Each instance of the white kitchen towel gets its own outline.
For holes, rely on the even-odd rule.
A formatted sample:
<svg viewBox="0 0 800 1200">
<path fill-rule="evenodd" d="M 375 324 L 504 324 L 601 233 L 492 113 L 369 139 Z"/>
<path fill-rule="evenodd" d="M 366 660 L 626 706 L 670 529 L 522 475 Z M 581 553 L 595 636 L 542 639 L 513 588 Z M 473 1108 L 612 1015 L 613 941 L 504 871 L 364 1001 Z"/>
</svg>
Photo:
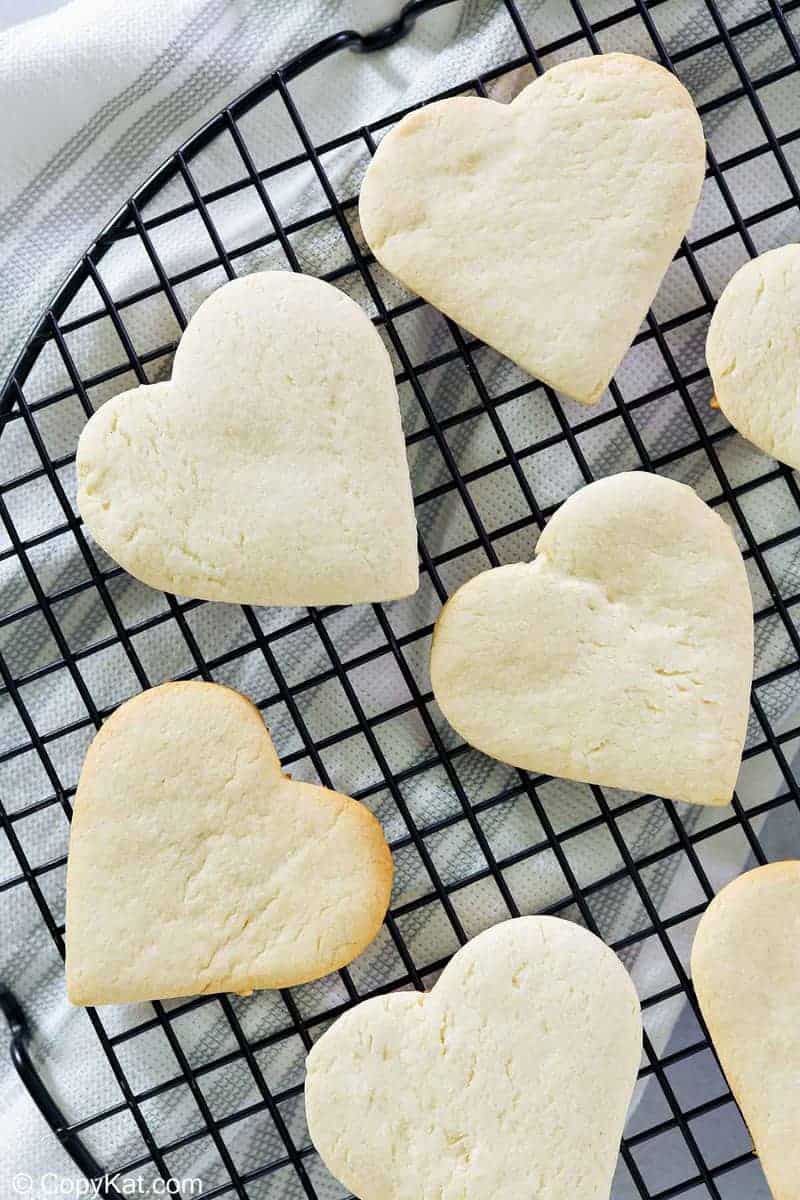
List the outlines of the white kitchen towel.
<svg viewBox="0 0 800 1200">
<path fill-rule="evenodd" d="M 398 11 L 398 0 L 288 3 L 277 0 L 148 0 L 129 6 L 110 0 L 74 0 L 28 22 L 13 23 L 0 5 L 0 106 L 5 170 L 0 181 L 1 374 L 8 372 L 31 326 L 65 274 L 122 203 L 167 155 L 221 106 L 315 41 L 341 28 L 370 29 Z M 290 91 L 317 145 L 523 54 L 523 46 L 502 2 L 463 0 L 421 17 L 413 34 L 375 57 L 342 52 L 293 81 Z M 119 1093 L 84 1014 L 65 1005 L 60 961 L 24 884 L 0 892 L 0 980 L 14 989 L 32 1022 L 38 1059 L 71 1120 L 119 1103 Z M 413 771 L 431 756 L 430 739 L 411 707 L 373 728 L 391 770 L 408 772 L 402 794 L 418 825 L 443 824 L 426 842 L 443 882 L 481 876 L 452 896 L 468 935 L 507 915 L 478 844 L 444 770 Z M 401 926 L 418 966 L 435 962 L 456 946 L 439 904 L 413 907 L 432 887 L 364 737 L 356 733 L 321 756 L 335 784 L 346 791 L 364 789 L 398 847 L 394 906 L 409 905 Z M 241 609 L 200 604 L 184 615 L 215 676 L 262 701 L 276 744 L 296 775 L 315 776 L 303 743 L 258 649 L 237 654 L 254 636 Z M 443 554 L 476 536 L 407 382 L 400 388 L 416 495 L 436 493 L 417 510 L 421 531 L 432 554 Z M 83 588 L 54 606 L 96 706 L 104 712 L 138 687 L 120 646 L 91 650 L 112 632 L 96 591 Z M 502 454 L 489 421 L 478 417 L 449 427 L 448 441 L 486 529 L 495 530 L 530 516 L 510 468 L 490 469 Z M 218 1068 L 207 1065 L 236 1048 L 227 1021 L 213 1002 L 174 1021 L 217 1118 L 259 1102 L 259 1091 L 240 1057 Z M 298 224 L 291 243 L 303 268 L 322 275 L 345 263 L 349 253 L 334 220 L 309 220 L 326 205 L 311 167 L 300 165 L 267 178 L 270 197 L 284 222 Z M 273 643 L 279 668 L 290 685 L 323 677 L 296 698 L 311 737 L 318 742 L 355 723 L 318 637 L 307 627 Z M 162 597 L 119 575 L 108 585 L 126 624 L 154 620 L 134 642 L 151 684 L 198 668 Z M 201 222 L 188 212 L 151 227 L 153 240 L 187 315 L 225 278 Z M 0 1057 L 0 1137 L 9 1141 L 0 1174 L 75 1173 Z M 477 401 L 446 325 L 426 308 L 397 323 L 413 363 L 443 355 L 443 365 L 422 377 L 431 406 L 444 422 Z M 24 686 L 25 699 L 39 733 L 81 722 L 74 736 L 47 743 L 63 789 L 72 789 L 92 726 L 67 672 L 55 670 Z M 728 177 L 744 215 L 780 207 L 751 230 L 759 251 L 798 237 L 797 210 L 780 208 L 788 193 L 771 154 L 750 161 Z M 248 188 L 212 203 L 210 212 L 239 272 L 287 264 L 275 242 L 263 243 L 265 212 Z M 68 346 L 84 378 L 115 372 L 89 390 L 95 404 L 133 382 L 108 321 L 90 320 L 69 333 Z M 169 348 L 180 331 L 169 307 L 155 293 L 121 310 L 151 380 L 169 376 Z M 677 807 L 688 832 L 708 831 L 697 852 L 714 887 L 747 864 L 750 849 L 739 827 L 713 829 L 731 813 Z M 506 860 L 539 843 L 543 831 L 524 794 L 481 810 L 480 823 L 496 858 Z M 568 889 L 553 853 L 540 851 L 503 871 L 519 909 L 531 912 L 563 900 Z M 297 135 L 275 97 L 245 116 L 240 125 L 259 169 L 282 162 L 298 151 Z M 674 391 L 634 413 L 650 455 L 667 455 L 694 441 L 684 405 Z M 0 630 L 0 649 L 16 678 L 57 661 L 59 652 L 45 623 L 34 615 Z M 693 870 L 678 852 L 641 871 L 642 882 L 666 917 L 703 901 Z M 539 503 L 553 506 L 583 482 L 564 440 L 521 461 Z M 180 1075 L 161 1030 L 119 1044 L 120 1061 L 137 1093 Z M 40 430 L 70 499 L 75 494 L 71 457 L 84 415 L 67 397 L 39 412 Z M 649 925 L 637 889 L 625 878 L 593 895 L 592 914 L 609 941 Z M 201 1127 L 197 1104 L 182 1084 L 144 1100 L 142 1111 L 161 1145 Z M 540 391 L 504 402 L 497 410 L 515 449 L 560 431 L 552 406 Z M 402 707 L 410 695 L 387 655 L 349 673 L 367 717 Z M 596 476 L 639 465 L 634 445 L 619 416 L 580 435 L 580 446 Z M 563 844 L 572 870 L 585 887 L 622 867 L 619 850 L 601 823 Z M 745 97 L 707 113 L 705 133 L 722 160 L 762 140 Z M 99 268 L 115 300 L 149 287 L 153 273 L 137 237 L 117 240 Z M 64 857 L 67 827 L 61 807 L 51 805 L 14 826 L 33 866 Z M 267 1115 L 225 1127 L 238 1169 L 247 1172 L 286 1152 Z M 7 494 L 19 536 L 33 538 L 60 522 L 50 483 L 41 477 Z M 11 813 L 47 799 L 52 790 L 32 754 L 19 754 L 0 766 L 1 799 Z M 701 0 L 676 0 L 653 11 L 672 51 L 713 37 L 714 27 Z M 797 513 L 781 479 L 744 496 L 745 514 L 761 540 L 797 523 Z M 681 74 L 699 104 L 737 87 L 733 64 L 718 48 L 682 62 Z M 48 594 L 80 585 L 85 575 L 73 538 L 64 536 L 31 553 Z M 654 803 L 619 818 L 626 844 L 637 859 L 676 840 L 664 806 Z M 129 1116 L 121 1113 L 86 1133 L 101 1163 L 116 1167 L 145 1153 Z M 370 610 L 352 609 L 329 619 L 335 649 L 347 663 L 372 650 L 382 637 Z M 470 802 L 478 803 L 518 784 L 516 773 L 471 752 L 454 761 Z M 649 341 L 631 350 L 618 376 L 624 399 L 634 399 L 671 381 L 664 363 Z M 553 781 L 539 792 L 558 832 L 598 816 L 588 788 Z M 532 0 L 519 6 L 538 47 L 575 32 L 577 19 L 565 0 Z M 652 995 L 675 982 L 659 939 L 650 936 L 624 953 L 643 995 Z M 754 77 L 786 64 L 788 45 L 776 25 L 768 22 L 736 39 Z M 302 1080 L 302 1045 L 292 1036 L 258 1052 L 259 1066 L 273 1091 L 290 1090 Z M 215 1185 L 226 1181 L 218 1151 L 206 1135 L 168 1156 L 170 1171 Z M 233 1004 L 250 1039 L 266 1038 L 289 1024 L 283 1000 L 266 993 Z M 189 164 L 206 195 L 242 176 L 241 162 L 221 138 Z M 684 263 L 677 262 L 661 289 L 654 311 L 665 322 L 702 304 Z M 787 790 L 772 754 L 749 760 L 739 790 L 747 807 Z M 0 482 L 36 468 L 22 421 L 11 421 L 0 436 Z M 352 968 L 359 991 L 382 985 L 402 972 L 386 936 Z M 355 196 L 367 154 L 347 147 L 326 154 L 325 167 L 341 200 Z M 705 250 L 700 263 L 716 296 L 746 252 L 736 235 Z M 671 330 L 671 348 L 684 375 L 702 368 L 706 317 Z M 717 444 L 732 485 L 765 471 L 769 461 L 737 437 Z M 438 603 L 427 581 L 416 599 L 386 608 L 399 636 L 429 625 Z M 761 97 L 779 135 L 800 126 L 795 75 Z M 673 1048 L 687 1011 L 678 998 L 648 1010 L 648 1030 L 658 1051 Z M 720 487 L 702 451 L 692 451 L 661 467 L 712 499 Z M 759 623 L 757 676 L 792 659 L 779 619 Z M 491 395 L 503 395 L 526 379 L 499 356 L 481 348 L 474 356 Z M 779 679 L 761 700 L 778 730 L 796 724 L 794 675 Z M 0 561 L 0 610 L 14 612 L 30 600 L 20 565 L 9 555 Z M 639 18 L 608 25 L 601 47 L 655 54 Z M 310 1019 L 346 996 L 337 978 L 296 990 L 301 1013 Z M 792 542 L 771 551 L 770 567 L 786 596 L 798 593 L 800 566 Z M 692 237 L 712 233 L 732 220 L 714 185 L 708 183 Z M 25 388 L 33 404 L 63 386 L 63 368 L 45 355 Z M 531 556 L 536 526 L 525 525 L 494 542 L 502 562 Z M 249 1186 L 249 1195 L 301 1196 L 292 1166 Z M 13 702 L 4 694 L 0 699 L 0 753 L 25 741 Z M 479 548 L 441 566 L 449 590 L 487 563 Z M 652 1081 L 639 1089 L 632 1129 L 664 1117 Z M 173 181 L 144 208 L 148 221 L 187 201 L 185 186 Z M 102 1013 L 107 1029 L 117 1033 L 153 1016 L 150 1005 Z M 306 1146 L 301 1095 L 289 1095 L 282 1110 L 296 1145 Z M 796 827 L 772 821 L 772 856 L 797 850 Z M 63 867 L 40 876 L 57 919 L 63 912 Z M 405 657 L 425 693 L 427 640 L 408 642 Z M 493 95 L 507 100 L 531 77 L 526 66 L 490 84 Z M 91 286 L 77 295 L 66 317 L 80 321 L 99 306 Z M 708 382 L 700 379 L 692 392 L 710 432 L 725 426 L 707 407 Z M 304 614 L 260 610 L 257 621 L 268 634 Z M 307 1166 L 321 1197 L 340 1195 L 313 1157 Z M 623 0 L 598 0 L 585 6 L 594 21 L 624 10 Z M 589 50 L 580 40 L 545 56 L 545 66 Z M 737 0 L 731 23 L 761 11 L 758 0 Z M 342 275 L 339 285 L 370 306 L 356 275 Z M 769 594 L 750 564 L 756 608 L 766 607 Z M 672 931 L 684 964 L 691 925 Z M 20 870 L 5 846 L 0 882 Z M 636 1196 L 622 1167 L 614 1196 Z M 566 403 L 567 418 L 576 425 L 587 413 Z M 652 1191 L 670 1184 L 655 1163 Z M 758 1195 L 751 1178 L 740 1197 Z M 750 741 L 764 737 L 754 720 Z"/>
</svg>

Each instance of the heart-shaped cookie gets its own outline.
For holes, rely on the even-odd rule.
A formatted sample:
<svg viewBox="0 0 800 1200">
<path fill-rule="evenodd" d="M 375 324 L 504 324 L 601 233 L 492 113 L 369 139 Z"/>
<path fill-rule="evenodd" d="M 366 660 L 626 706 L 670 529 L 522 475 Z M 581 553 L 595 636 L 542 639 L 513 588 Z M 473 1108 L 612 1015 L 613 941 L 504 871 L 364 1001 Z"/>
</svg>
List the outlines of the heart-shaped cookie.
<svg viewBox="0 0 800 1200">
<path fill-rule="evenodd" d="M 774 1200 L 796 1200 L 800 1194 L 800 980 L 800 861 L 784 861 L 757 868 L 735 879 L 717 895 L 700 921 L 692 950 L 691 960 L 693 984 L 717 1053 L 749 1129 Z"/>
<path fill-rule="evenodd" d="M 445 716 L 466 741 L 495 758 L 532 771 L 704 804 L 729 803 L 737 775 L 746 728 L 753 659 L 752 602 L 742 557 L 726 524 L 686 485 L 638 471 L 616 475 L 587 486 L 567 500 L 540 535 L 534 562 L 502 566 L 482 573 L 459 588 L 444 608 L 435 627 L 430 664 L 433 692 Z"/>
<path fill-rule="evenodd" d="M 189 682 L 164 684 L 124 703 L 103 726 L 89 748 L 76 794 L 67 872 L 66 967 L 69 999 L 78 1005 L 125 1002 L 221 991 L 247 993 L 256 988 L 277 988 L 315 979 L 353 960 L 375 937 L 389 903 L 393 862 L 378 822 L 363 805 L 341 794 L 285 776 L 257 708 L 240 694 L 219 685 Z"/>
<path fill-rule="evenodd" d="M 505 922 L 482 933 L 455 954 L 430 993 L 396 993 L 368 1000 L 340 1017 L 314 1046 L 307 1060 L 306 1105 L 310 1137 L 332 1174 L 364 1200 L 608 1200 L 623 1125 L 640 1060 L 642 1037 L 639 1003 L 631 979 L 613 952 L 587 930 L 557 918 L 534 916 Z"/>
<path fill-rule="evenodd" d="M 586 405 L 597 402 L 645 317 L 662 278 L 691 221 L 703 182 L 705 159 L 702 126 L 687 92 L 676 78 L 653 62 L 627 54 L 609 54 L 561 63 L 533 82 L 508 106 L 484 99 L 461 97 L 439 101 L 409 114 L 383 139 L 365 176 L 358 205 L 364 235 L 379 262 L 411 289 L 531 373 Z"/>
<path fill-rule="evenodd" d="M 795 468 L 800 468 L 800 400 L 797 387 L 800 374 L 800 245 L 792 244 L 768 252 L 743 265 L 729 281 L 719 300 L 710 323 L 706 346 L 706 355 L 719 407 L 738 432 L 768 454 Z"/>
<path fill-rule="evenodd" d="M 384 600 L 412 594 L 418 585 L 415 519 L 396 388 L 390 358 L 368 316 L 344 294 L 319 279 L 288 272 L 264 272 L 230 282 L 211 295 L 194 315 L 176 351 L 171 382 L 141 387 L 115 397 L 94 414 L 80 437 L 77 458 L 79 510 L 98 543 L 130 573 L 152 586 L 190 597 L 255 604 L 333 604 Z"/>
</svg>

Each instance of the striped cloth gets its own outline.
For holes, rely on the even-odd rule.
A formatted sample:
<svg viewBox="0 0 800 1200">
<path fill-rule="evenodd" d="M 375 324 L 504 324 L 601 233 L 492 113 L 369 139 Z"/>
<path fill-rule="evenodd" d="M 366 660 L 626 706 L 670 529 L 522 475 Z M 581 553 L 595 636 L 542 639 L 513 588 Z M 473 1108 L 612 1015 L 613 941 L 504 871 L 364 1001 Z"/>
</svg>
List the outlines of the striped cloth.
<svg viewBox="0 0 800 1200">
<path fill-rule="evenodd" d="M 398 11 L 400 0 L 151 0 L 71 0 L 0 0 L 0 124 L 4 151 L 0 187 L 0 377 L 9 371 L 32 325 L 72 265 L 127 197 L 170 152 L 225 103 L 315 41 L 341 28 L 370 28 Z M 522 53 L 503 6 L 495 0 L 462 0 L 421 18 L 414 34 L 383 55 L 367 58 L 344 53 L 292 85 L 303 112 L 314 116 L 313 135 L 318 143 Z M 37 1051 L 71 1117 L 77 1118 L 120 1100 L 85 1014 L 65 1005 L 62 967 L 25 886 L 0 893 L 0 980 L 13 987 L 35 1025 Z M 0 1124 L 7 1153 L 0 1155 L 0 1195 L 11 1195 L 11 1178 L 20 1171 L 37 1181 L 49 1170 L 74 1179 L 73 1169 L 0 1056 Z M 671 47 L 694 44 L 712 34 L 702 0 L 675 0 L 654 10 Z M 121 1045 L 120 1056 L 134 1087 L 144 1089 L 176 1072 L 159 1036 Z M 758 141 L 748 104 L 710 111 L 705 131 L 723 158 Z M 687 59 L 680 72 L 699 103 L 737 86 L 728 57 L 715 53 Z M 646 883 L 664 913 L 697 904 L 696 884 L 666 859 L 649 871 Z M 153 1101 L 147 1111 L 163 1143 L 199 1125 L 193 1102 L 184 1089 Z M 703 864 L 716 887 L 744 868 L 748 852 L 739 830 L 704 841 Z M 528 0 L 519 5 L 540 46 L 576 28 L 566 0 Z M 597 918 L 609 940 L 644 924 L 631 888 L 622 885 L 596 901 Z M 614 871 L 617 861 L 603 828 L 574 841 L 574 873 L 585 883 Z M 88 1139 L 101 1162 L 118 1163 L 142 1151 L 129 1119 L 120 1116 Z M 736 182 L 747 213 L 783 198 L 769 159 L 757 159 Z M 754 76 L 784 63 L 786 48 L 775 26 L 759 25 L 740 43 Z M 580 484 L 572 458 L 555 447 L 540 466 L 539 497 L 552 503 Z M 631 818 L 625 836 L 635 855 L 665 843 L 669 833 L 660 805 Z M 560 885 L 543 854 L 525 873 L 522 906 L 532 911 L 557 898 Z M 644 995 L 667 985 L 663 958 L 651 939 L 627 960 Z M 188 1032 L 201 1063 L 229 1049 L 226 1033 L 204 1008 Z M 585 448 L 598 475 L 628 467 L 629 442 L 601 433 Z M 234 1071 L 207 1077 L 215 1113 L 243 1107 L 251 1097 Z M 488 835 L 509 855 L 532 838 L 511 807 L 496 811 Z M 23 672 L 45 662 L 49 650 L 36 626 L 3 648 Z M 475 427 L 455 426 L 450 445 L 463 469 L 492 457 Z M 716 294 L 744 256 L 741 247 L 725 243 L 702 261 Z M 627 20 L 604 36 L 602 48 L 654 53 L 641 23 Z M 744 775 L 745 802 L 769 799 L 783 784 L 772 760 Z M 796 76 L 789 76 L 770 113 L 780 133 L 800 126 Z M 659 317 L 691 309 L 690 282 L 675 270 L 658 295 Z M 582 819 L 586 800 L 578 788 L 554 782 L 549 794 L 564 826 Z M 216 1183 L 214 1152 L 194 1142 L 172 1170 Z M 760 250 L 798 237 L 796 212 L 782 212 L 756 231 Z M 665 404 L 645 433 L 656 455 L 680 443 L 672 411 Z M 765 701 L 773 721 L 797 723 L 794 677 L 788 677 Z M 471 888 L 463 921 L 471 932 L 501 915 L 487 891 Z M 748 515 L 763 539 L 783 518 L 772 493 L 758 491 Z M 661 382 L 645 352 L 626 359 L 626 385 L 638 395 Z M 437 848 L 451 869 L 466 875 L 481 864 L 458 833 Z M 72 699 L 47 681 L 33 702 L 37 721 L 65 713 Z M 247 1032 L 264 1037 L 277 1019 L 268 993 L 249 1002 Z M 25 844 L 34 862 L 65 852 L 45 820 Z M 758 652 L 761 671 L 779 663 L 783 648 L 778 627 L 760 625 Z M 495 794 L 501 767 L 475 755 L 471 794 Z M 685 1015 L 679 1006 L 648 1026 L 658 1049 L 670 1046 Z M 478 498 L 482 518 L 500 525 L 513 500 L 501 487 Z M 437 403 L 443 417 L 463 406 L 463 384 L 457 371 L 443 380 Z M 681 364 L 701 365 L 703 329 L 679 330 Z M 168 627 L 157 649 L 158 670 L 176 674 L 185 668 Z M 417 491 L 439 484 L 436 457 L 416 454 L 412 464 Z M 208 632 L 210 653 L 223 647 L 236 617 L 220 607 Z M 0 579 L 0 611 L 18 607 L 21 572 L 5 570 Z M 312 231 L 302 245 L 311 270 L 327 270 L 325 237 Z M 707 463 L 693 460 L 682 477 L 706 496 L 714 491 Z M 413 797 L 429 821 L 447 810 L 445 788 Z M 636 1097 L 639 1126 L 659 1118 L 658 1097 L 645 1087 Z M 0 703 L 0 749 L 20 739 L 6 698 Z M 800 567 L 790 546 L 780 567 L 787 592 L 800 588 Z M 779 826 L 765 832 L 772 857 L 791 852 L 791 832 Z M 756 455 L 737 438 L 727 470 L 747 473 Z M 18 779 L 14 807 L 35 801 L 37 783 L 32 770 Z M 10 438 L 0 439 L 0 481 L 17 474 Z M 287 1048 L 287 1060 L 270 1065 L 280 1082 L 293 1081 L 302 1067 Z M 624 9 L 624 0 L 594 0 L 585 6 L 594 20 Z M 720 224 L 709 189 L 697 219 L 700 232 Z M 761 0 L 730 0 L 731 21 L 761 11 Z M 387 756 L 413 751 L 414 729 L 383 733 L 398 740 Z M 419 886 L 411 868 L 398 861 L 398 891 L 409 896 Z M 529 77 L 521 72 L 498 83 L 497 98 L 508 99 Z M 272 1136 L 262 1116 L 254 1153 L 268 1158 Z M 253 128 L 279 158 L 281 130 Z M 310 662 L 318 648 L 300 643 L 294 652 L 310 676 Z M 461 531 L 426 528 L 430 539 L 464 541 Z M 74 746 L 72 761 L 58 764 L 66 779 L 75 775 L 82 747 Z M 715 817 L 697 809 L 683 819 L 694 830 Z M 112 268 L 133 284 L 136 268 L 123 257 Z M 332 999 L 321 984 L 309 994 L 318 1010 Z M 28 511 L 19 509 L 18 521 L 36 520 L 37 496 L 32 492 Z M 147 334 L 157 346 L 175 334 L 156 325 Z M 138 1015 L 121 1010 L 106 1017 L 123 1028 Z M 274 1182 L 269 1196 L 296 1196 L 293 1186 Z M 370 631 L 353 626 L 353 658 Z M 423 329 L 418 360 L 437 349 Z M 110 674 L 108 703 L 127 694 Z M 255 694 L 259 681 L 245 676 L 230 681 Z M 614 1200 L 636 1195 L 620 1177 Z M 81 346 L 89 362 L 102 351 L 100 343 Z M 1 860 L 0 880 L 15 873 L 11 858 Z M 519 557 L 530 552 L 530 534 L 526 543 L 505 550 Z M 522 427 L 531 420 L 526 396 L 518 415 Z M 64 454 L 74 447 L 74 431 L 64 428 Z M 385 704 L 386 680 L 375 680 L 375 695 Z M 336 704 L 319 689 L 318 712 Z M 319 1195 L 337 1196 L 319 1175 Z M 202 298 L 199 283 L 189 299 L 192 309 Z M 168 251 L 192 254 L 191 242 Z M 753 1200 L 755 1183 L 738 1195 Z M 800 142 L 785 147 L 792 162 Z"/>
</svg>

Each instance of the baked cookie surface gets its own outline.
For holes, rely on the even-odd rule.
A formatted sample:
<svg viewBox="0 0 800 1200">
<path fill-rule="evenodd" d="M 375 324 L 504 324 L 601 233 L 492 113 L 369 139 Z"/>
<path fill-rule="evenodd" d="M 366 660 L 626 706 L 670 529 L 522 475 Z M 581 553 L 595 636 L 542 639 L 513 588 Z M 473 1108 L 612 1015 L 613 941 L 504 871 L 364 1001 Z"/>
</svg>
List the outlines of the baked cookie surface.
<svg viewBox="0 0 800 1200">
<path fill-rule="evenodd" d="M 719 407 L 736 430 L 764 452 L 795 468 L 800 468 L 800 400 L 797 393 L 800 374 L 800 245 L 792 244 L 767 252 L 741 266 L 725 287 L 712 316 L 706 343 L 706 355 Z"/>
<path fill-rule="evenodd" d="M 800 861 L 789 860 L 758 867 L 736 878 L 715 897 L 700 921 L 692 949 L 691 966 L 694 987 L 717 1054 L 748 1127 L 774 1200 L 798 1200 L 800 1193 L 800 1041 Z"/>
<path fill-rule="evenodd" d="M 690 224 L 700 194 L 705 168 L 704 132 L 688 92 L 674 76 L 653 62 L 628 54 L 607 54 L 573 60 L 556 66 L 529 85 L 507 106 L 483 98 L 457 97 L 430 104 L 406 116 L 381 142 L 363 181 L 358 209 L 363 232 L 378 261 L 404 284 L 527 371 L 584 404 L 597 402 L 643 321 L 664 274 Z"/>
<path fill-rule="evenodd" d="M 689 487 L 652 474 L 633 472 L 608 477 L 576 492 L 556 511 L 538 540 L 534 561 L 488 569 L 459 588 L 445 606 L 434 629 L 430 666 L 434 695 L 444 715 L 468 743 L 497 759 L 531 771 L 697 803 L 729 803 L 738 772 L 746 728 L 753 661 L 752 603 L 743 559 L 727 526 Z"/>
<path fill-rule="evenodd" d="M 339 793 L 285 776 L 258 709 L 239 693 L 213 683 L 168 683 L 128 700 L 109 718 L 91 744 L 82 770 L 74 807 L 67 872 L 66 963 L 68 996 L 76 1005 L 126 1002 L 220 991 L 247 993 L 254 989 L 284 987 L 320 977 L 354 959 L 377 934 L 390 899 L 393 863 L 379 823 L 363 805 Z"/>
<path fill-rule="evenodd" d="M 96 540 L 128 572 L 151 586 L 189 597 L 251 604 L 342 604 L 393 599 L 414 593 L 418 585 L 416 527 L 397 393 L 390 358 L 368 316 L 341 291 L 314 277 L 279 271 L 248 275 L 220 287 L 197 310 L 178 344 L 170 382 L 140 387 L 111 399 L 94 414 L 80 436 L 77 457 L 79 510 Z"/>
<path fill-rule="evenodd" d="M 310 1136 L 332 1174 L 363 1200 L 553 1200 L 608 1200 L 622 1129 L 640 1061 L 642 1042 L 640 1006 L 633 983 L 616 955 L 587 930 L 558 918 L 534 916 L 506 921 L 481 933 L 454 956 L 430 993 L 402 992 L 367 1000 L 340 1017 L 313 1046 L 307 1061 L 306 1106 Z"/>
</svg>

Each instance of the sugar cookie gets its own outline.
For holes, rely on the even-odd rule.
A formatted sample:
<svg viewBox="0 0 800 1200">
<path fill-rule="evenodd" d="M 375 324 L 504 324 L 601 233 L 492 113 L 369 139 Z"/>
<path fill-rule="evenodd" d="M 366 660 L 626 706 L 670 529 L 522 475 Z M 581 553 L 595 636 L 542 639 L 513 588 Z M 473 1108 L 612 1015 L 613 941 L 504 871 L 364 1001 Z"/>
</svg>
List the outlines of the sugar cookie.
<svg viewBox="0 0 800 1200">
<path fill-rule="evenodd" d="M 640 1007 L 632 981 L 615 954 L 587 930 L 558 918 L 534 916 L 507 921 L 483 932 L 455 955 L 430 993 L 400 992 L 368 1000 L 345 1013 L 315 1044 L 307 1060 L 306 1105 L 310 1137 L 332 1173 L 362 1200 L 603 1200 L 608 1200 L 622 1129 L 640 1061 L 642 1042 Z"/>
<path fill-rule="evenodd" d="M 467 742 L 495 758 L 532 771 L 705 804 L 728 804 L 736 781 L 746 727 L 753 660 L 752 604 L 743 559 L 727 526 L 689 487 L 649 473 L 619 473 L 587 486 L 568 499 L 541 533 L 533 562 L 503 566 L 482 573 L 462 586 L 446 604 L 435 627 L 431 657 L 431 676 L 435 697 L 445 716 Z"/>
<path fill-rule="evenodd" d="M 390 359 L 368 316 L 344 294 L 321 280 L 289 272 L 266 272 L 237 279 L 212 294 L 195 313 L 177 348 L 171 381 L 137 388 L 113 398 L 95 413 L 81 435 L 77 452 L 78 508 L 96 540 L 125 570 L 151 586 L 191 597 L 250 604 L 338 604 L 385 600 L 412 594 L 418 586 L 415 520 L 396 389 Z"/>
<path fill-rule="evenodd" d="M 693 216 L 704 178 L 705 151 L 702 127 L 688 92 L 674 76 L 651 61 L 627 54 L 607 54 L 560 63 L 525 88 L 509 106 L 471 96 L 445 99 L 409 113 L 381 142 L 362 185 L 359 209 L 364 236 L 380 263 L 407 286 L 529 372 L 586 405 L 597 402 L 637 332 Z"/>
<path fill-rule="evenodd" d="M 285 777 L 258 709 L 238 693 L 215 684 L 189 682 L 164 684 L 127 701 L 106 722 L 89 747 L 76 796 L 68 862 L 66 931 L 68 995 L 75 1004 L 125 1002 L 217 991 L 248 992 L 256 988 L 281 987 L 315 979 L 353 960 L 376 935 L 389 903 L 393 862 L 378 822 L 364 806 L 340 793 Z"/>
<path fill-rule="evenodd" d="M 692 978 L 701 1009 L 729 1083 L 745 1118 L 774 1200 L 797 1200 L 800 1195 L 800 1038 L 800 861 L 783 861 L 754 869 L 735 879 L 716 896 L 699 923 L 691 955 Z"/>
<path fill-rule="evenodd" d="M 800 468 L 800 400 L 797 393 L 800 374 L 800 245 L 792 244 L 768 252 L 743 265 L 733 276 L 720 296 L 709 327 L 706 354 L 718 405 L 732 425 L 747 439 L 771 456 L 795 468 Z"/>
</svg>

